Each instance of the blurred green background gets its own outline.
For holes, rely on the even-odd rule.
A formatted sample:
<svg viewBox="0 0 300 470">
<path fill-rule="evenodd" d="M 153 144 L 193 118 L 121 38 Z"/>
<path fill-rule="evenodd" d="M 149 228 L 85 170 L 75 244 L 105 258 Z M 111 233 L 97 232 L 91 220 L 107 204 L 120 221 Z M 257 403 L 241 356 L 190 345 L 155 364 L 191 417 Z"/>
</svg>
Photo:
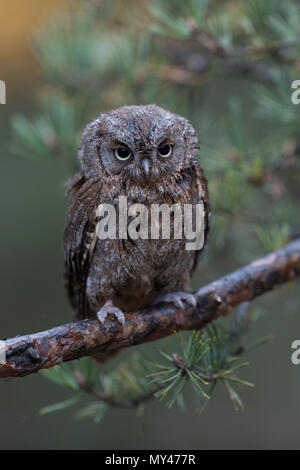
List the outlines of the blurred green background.
<svg viewBox="0 0 300 470">
<path fill-rule="evenodd" d="M 275 177 L 261 183 L 262 175 L 277 156 L 297 140 L 298 110 L 277 90 L 284 88 L 289 99 L 291 81 L 300 78 L 299 64 L 294 56 L 292 65 L 269 61 L 267 66 L 274 75 L 275 85 L 263 82 L 248 74 L 244 77 L 222 71 L 218 77 L 218 62 L 209 71 L 202 67 L 205 53 L 190 46 L 187 27 L 193 11 L 198 22 L 197 11 L 204 2 L 186 2 L 191 11 L 180 9 L 178 2 L 166 13 L 167 2 L 86 2 L 86 6 L 76 1 L 28 1 L 20 6 L 17 19 L 12 5 L 0 0 L 2 23 L 0 34 L 0 77 L 7 85 L 7 105 L 0 105 L 1 251 L 1 338 L 44 330 L 72 320 L 72 313 L 65 296 L 63 282 L 63 257 L 61 243 L 66 207 L 64 184 L 75 168 L 75 151 L 82 127 L 99 112 L 119 105 L 152 102 L 189 117 L 199 131 L 201 143 L 200 158 L 208 176 L 212 197 L 213 220 L 211 242 L 192 286 L 200 286 L 288 241 L 290 230 L 299 228 L 299 160 L 290 168 L 279 169 Z M 98 425 L 90 421 L 74 421 L 70 412 L 40 417 L 39 410 L 45 405 L 68 398 L 70 394 L 38 374 L 20 379 L 2 381 L 0 385 L 0 449 L 134 449 L 299 448 L 300 422 L 300 368 L 291 364 L 291 343 L 300 337 L 299 284 L 294 282 L 256 300 L 252 305 L 266 314 L 253 327 L 247 338 L 249 344 L 265 334 L 273 333 L 276 340 L 244 357 L 252 363 L 241 375 L 256 385 L 255 389 L 243 389 L 241 393 L 245 406 L 245 412 L 235 412 L 226 393 L 219 387 L 204 414 L 196 415 L 193 393 L 187 392 L 187 409 L 183 414 L 176 406 L 169 410 L 161 403 L 150 403 L 141 419 L 133 411 L 111 410 Z M 226 47 L 239 40 L 242 45 L 253 43 L 254 29 L 243 30 L 241 2 L 214 2 L 216 16 L 208 24 Z M 41 158 L 24 158 L 21 154 L 36 156 L 29 142 L 29 126 L 15 115 L 25 115 L 37 120 L 60 107 L 66 109 L 66 118 L 73 116 L 75 132 L 68 126 L 54 129 L 57 146 L 41 147 Z M 257 110 L 262 103 L 265 117 L 270 111 L 273 119 L 259 120 Z M 158 344 L 135 348 L 150 353 Z M 44 31 L 33 47 L 33 38 L 37 31 Z M 144 32 L 151 22 L 151 42 Z M 56 158 L 42 157 L 49 149 Z M 79 40 L 75 48 L 73 41 L 80 36 L 88 41 Z M 110 65 L 114 47 L 118 54 Z M 154 28 L 152 16 L 160 19 Z M 149 3 L 154 9 L 149 20 Z M 268 32 L 261 26 L 261 37 Z M 96 38 L 101 41 L 95 45 L 90 42 Z M 187 64 L 185 47 L 190 52 Z M 175 22 L 168 24 L 168 14 Z M 259 18 L 253 21 L 258 28 Z"/>
</svg>

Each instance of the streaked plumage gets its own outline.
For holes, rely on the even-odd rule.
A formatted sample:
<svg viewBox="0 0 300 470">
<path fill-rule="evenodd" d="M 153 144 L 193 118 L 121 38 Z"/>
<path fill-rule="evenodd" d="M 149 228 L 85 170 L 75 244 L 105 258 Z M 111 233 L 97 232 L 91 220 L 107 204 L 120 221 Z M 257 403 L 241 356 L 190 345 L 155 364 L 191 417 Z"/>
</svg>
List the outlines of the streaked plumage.
<svg viewBox="0 0 300 470">
<path fill-rule="evenodd" d="M 120 195 L 127 196 L 129 205 L 136 202 L 148 205 L 155 203 L 167 203 L 171 205 L 177 202 L 195 204 L 203 200 L 205 208 L 205 244 L 209 226 L 209 205 L 206 179 L 198 159 L 198 141 L 195 131 L 187 120 L 153 105 L 124 107 L 107 113 L 103 113 L 85 129 L 79 151 L 81 171 L 75 175 L 69 183 L 68 190 L 71 195 L 71 201 L 67 216 L 64 238 L 65 266 L 65 280 L 67 291 L 77 319 L 95 316 L 108 299 L 112 299 L 114 305 L 125 312 L 143 307 L 152 303 L 157 297 L 170 292 L 188 290 L 190 278 L 202 250 L 196 252 L 185 250 L 186 240 L 99 240 L 95 233 L 97 221 L 96 210 L 100 203 L 116 204 Z M 115 148 L 127 148 L 131 153 L 131 161 L 119 162 L 115 154 Z M 163 144 L 172 146 L 172 156 L 168 159 L 161 158 L 157 152 Z M 146 179 L 145 160 L 150 164 L 149 175 Z"/>
</svg>

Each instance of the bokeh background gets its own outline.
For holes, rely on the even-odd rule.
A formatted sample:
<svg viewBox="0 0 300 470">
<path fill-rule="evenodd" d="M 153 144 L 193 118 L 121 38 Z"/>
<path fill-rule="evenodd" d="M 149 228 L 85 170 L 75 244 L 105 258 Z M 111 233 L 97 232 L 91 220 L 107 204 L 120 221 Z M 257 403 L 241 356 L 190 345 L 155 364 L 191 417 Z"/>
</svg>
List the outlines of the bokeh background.
<svg viewBox="0 0 300 470">
<path fill-rule="evenodd" d="M 224 274 L 288 240 L 289 229 L 299 228 L 299 163 L 293 163 L 292 170 L 284 168 L 265 184 L 262 175 L 272 158 L 293 147 L 298 113 L 287 100 L 278 111 L 275 133 L 270 119 L 263 122 L 256 116 L 257 96 L 266 97 L 260 86 L 269 86 L 268 79 L 257 80 L 257 73 L 238 76 L 223 70 L 219 75 L 207 73 L 203 51 L 192 50 L 186 63 L 186 23 L 177 20 L 188 15 L 174 2 L 175 27 L 164 22 L 165 18 L 160 15 L 159 28 L 153 28 L 154 45 L 142 36 L 142 46 L 137 39 L 150 21 L 137 2 L 86 2 L 86 7 L 74 0 L 28 1 L 17 4 L 0 0 L 1 21 L 0 38 L 0 77 L 7 85 L 7 105 L 0 105 L 1 269 L 1 303 L 0 336 L 4 338 L 39 331 L 70 321 L 72 313 L 65 296 L 62 278 L 63 269 L 61 241 L 65 215 L 64 184 L 75 168 L 75 154 L 79 133 L 62 148 L 49 150 L 58 158 L 29 158 L 31 150 L 27 137 L 22 139 L 22 130 L 28 133 L 28 128 L 16 114 L 39 120 L 50 106 L 55 107 L 60 99 L 75 102 L 74 111 L 78 130 L 100 111 L 122 104 L 153 102 L 188 116 L 200 132 L 204 167 L 211 185 L 214 216 L 211 242 L 193 287 L 199 286 Z M 256 300 L 253 306 L 265 314 L 253 327 L 247 338 L 249 344 L 265 334 L 275 334 L 274 341 L 244 357 L 252 363 L 241 375 L 256 385 L 255 389 L 242 390 L 245 412 L 235 412 L 227 394 L 219 387 L 203 416 L 196 415 L 193 398 L 187 393 L 188 406 L 184 414 L 176 407 L 169 410 L 161 403 L 150 403 L 142 419 L 133 411 L 111 410 L 98 425 L 90 421 L 74 421 L 71 411 L 40 417 L 39 410 L 44 406 L 69 397 L 69 393 L 38 374 L 20 379 L 2 381 L 0 385 L 0 449 L 132 449 L 299 448 L 300 422 L 300 368 L 291 364 L 291 342 L 300 337 L 299 284 L 293 283 Z M 80 9 L 82 23 L 95 7 L 97 22 L 80 32 L 99 33 L 102 26 L 105 31 L 102 46 L 91 50 L 101 55 L 91 76 L 98 80 L 90 82 L 83 72 L 85 65 L 89 71 L 91 61 L 82 45 L 86 64 L 81 61 L 72 70 L 72 62 L 82 52 L 68 48 L 75 34 L 68 22 Z M 287 96 L 291 81 L 300 78 L 300 70 L 294 55 L 292 69 L 285 71 L 286 64 L 270 62 L 269 67 L 276 80 L 284 68 Z M 115 68 L 109 69 L 110 49 L 121 28 L 127 40 Z M 230 30 L 238 39 L 242 32 L 220 10 L 218 19 L 219 35 L 230 41 Z M 216 2 L 216 12 L 220 3 L 228 5 L 227 15 L 238 23 L 242 2 Z M 44 31 L 50 20 L 52 25 L 46 38 L 36 46 L 34 39 L 38 31 Z M 154 3 L 158 17 L 169 2 L 143 2 L 143 8 Z M 59 42 L 67 39 L 65 51 L 70 61 L 64 64 L 64 55 L 59 53 Z M 142 59 L 129 55 L 133 45 L 143 55 Z M 137 63 L 138 69 L 134 88 L 129 80 Z M 251 41 L 253 33 L 250 26 L 245 39 Z M 241 144 L 241 123 L 247 135 Z M 161 66 L 160 52 L 169 58 Z M 62 11 L 67 12 L 67 19 L 59 20 Z M 158 345 L 147 345 L 147 352 Z M 283 113 L 288 108 L 293 117 Z M 159 78 L 148 65 L 159 72 Z M 170 27 L 172 34 L 164 37 Z M 201 2 L 191 2 L 197 8 Z"/>
</svg>

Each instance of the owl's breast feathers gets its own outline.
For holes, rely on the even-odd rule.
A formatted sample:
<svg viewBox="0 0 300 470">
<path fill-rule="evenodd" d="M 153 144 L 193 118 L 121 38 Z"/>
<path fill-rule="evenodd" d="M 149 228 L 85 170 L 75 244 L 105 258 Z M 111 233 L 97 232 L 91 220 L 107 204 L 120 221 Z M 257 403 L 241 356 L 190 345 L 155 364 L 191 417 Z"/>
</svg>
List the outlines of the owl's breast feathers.
<svg viewBox="0 0 300 470">
<path fill-rule="evenodd" d="M 173 179 L 152 187 L 141 188 L 115 181 L 109 184 L 98 179 L 86 179 L 81 173 L 77 173 L 70 181 L 67 187 L 67 194 L 71 193 L 72 197 L 67 216 L 63 242 L 65 266 L 65 283 L 69 298 L 78 319 L 94 315 L 108 296 L 115 296 L 115 302 L 125 311 L 143 306 L 150 302 L 162 291 L 180 290 L 187 287 L 190 275 L 195 268 L 200 255 L 206 243 L 209 226 L 210 214 L 206 179 L 199 164 L 176 175 Z M 196 204 L 200 202 L 204 204 L 205 223 L 204 230 L 204 245 L 202 249 L 197 251 L 185 251 L 185 240 L 151 240 L 99 240 L 96 234 L 97 218 L 96 210 L 101 203 L 115 203 L 119 195 L 127 196 L 128 203 L 161 204 L 166 202 L 170 205 L 175 203 L 188 204 Z"/>
</svg>

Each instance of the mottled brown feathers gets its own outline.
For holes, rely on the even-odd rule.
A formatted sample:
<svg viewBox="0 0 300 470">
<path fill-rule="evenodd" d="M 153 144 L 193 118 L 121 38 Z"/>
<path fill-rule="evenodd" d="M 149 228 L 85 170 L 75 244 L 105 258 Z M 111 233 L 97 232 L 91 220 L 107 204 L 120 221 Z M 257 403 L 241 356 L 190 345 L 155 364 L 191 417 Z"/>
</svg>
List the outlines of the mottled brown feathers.
<svg viewBox="0 0 300 470">
<path fill-rule="evenodd" d="M 69 297 L 78 319 L 94 316 L 108 298 L 112 298 L 115 304 L 125 312 L 148 305 L 160 294 L 188 288 L 191 275 L 201 251 L 186 251 L 185 240 L 99 240 L 94 232 L 97 224 L 96 211 L 99 203 L 110 203 L 116 207 L 120 195 L 127 196 L 128 205 L 138 202 L 149 206 L 153 203 L 168 203 L 195 204 L 203 201 L 205 208 L 205 242 L 207 237 L 209 222 L 209 205 L 206 179 L 198 159 L 198 141 L 195 131 L 187 120 L 153 105 L 146 106 L 130 106 L 102 114 L 85 129 L 79 151 L 81 171 L 72 178 L 68 185 L 68 191 L 71 195 L 71 201 L 67 216 L 64 238 L 65 266 L 65 281 Z M 122 146 L 130 150 L 131 159 L 127 164 L 117 161 L 114 154 L 114 148 Z M 158 157 L 157 148 L 164 143 L 172 146 L 173 154 L 169 160 Z M 146 178 L 141 162 L 146 157 L 150 162 L 150 177 Z"/>
</svg>

